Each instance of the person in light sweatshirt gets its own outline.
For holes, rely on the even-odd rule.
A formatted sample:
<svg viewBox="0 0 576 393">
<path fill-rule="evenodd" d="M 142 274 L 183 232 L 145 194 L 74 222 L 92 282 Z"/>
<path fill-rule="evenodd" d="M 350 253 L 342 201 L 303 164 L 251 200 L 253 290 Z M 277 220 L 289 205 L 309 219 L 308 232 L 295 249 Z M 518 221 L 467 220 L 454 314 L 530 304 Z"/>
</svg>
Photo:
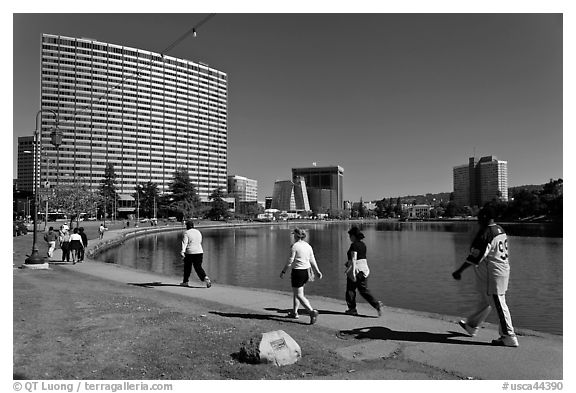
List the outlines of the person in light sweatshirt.
<svg viewBox="0 0 576 393">
<path fill-rule="evenodd" d="M 191 219 L 186 222 L 187 230 L 183 233 L 181 255 L 184 259 L 184 271 L 183 282 L 179 285 L 184 286 L 189 286 L 188 282 L 192 267 L 192 265 L 200 280 L 205 282 L 208 289 L 213 284 L 202 267 L 203 259 L 202 236 L 201 232 L 194 228 L 194 223 Z"/>
</svg>

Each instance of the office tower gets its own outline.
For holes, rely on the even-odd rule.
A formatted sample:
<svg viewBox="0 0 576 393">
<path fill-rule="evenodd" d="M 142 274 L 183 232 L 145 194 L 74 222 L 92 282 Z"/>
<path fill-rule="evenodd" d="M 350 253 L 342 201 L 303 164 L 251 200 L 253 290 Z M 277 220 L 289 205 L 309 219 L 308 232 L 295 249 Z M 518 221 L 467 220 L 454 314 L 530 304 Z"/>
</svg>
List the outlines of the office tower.
<svg viewBox="0 0 576 393">
<path fill-rule="evenodd" d="M 17 165 L 17 181 L 19 190 L 30 192 L 34 192 L 36 187 L 38 186 L 37 181 L 39 166 L 37 162 L 35 166 L 34 157 L 34 136 L 24 136 L 22 137 L 18 137 Z"/>
<path fill-rule="evenodd" d="M 304 168 L 293 168 L 292 171 L 293 180 L 300 177 L 305 180 L 311 210 L 316 213 L 327 213 L 331 210 L 340 210 L 344 208 L 343 193 L 343 175 L 344 169 L 339 166 L 319 167 L 313 166 Z"/>
<path fill-rule="evenodd" d="M 240 202 L 257 202 L 257 181 L 241 176 L 233 175 L 228 177 L 228 193 L 232 195 Z"/>
<path fill-rule="evenodd" d="M 508 201 L 508 188 L 507 161 L 498 160 L 495 156 L 486 156 L 477 160 L 473 157 L 469 158 L 469 164 L 453 167 L 454 202 L 460 206 L 482 206 L 486 203 L 495 200 Z"/>
<path fill-rule="evenodd" d="M 502 161 L 493 156 L 488 156 L 480 159 L 478 163 L 479 170 L 478 172 L 479 180 L 480 206 L 495 199 L 504 201 L 508 201 L 508 184 L 507 161 Z"/>
<path fill-rule="evenodd" d="M 309 211 L 311 210 L 309 202 L 306 184 L 304 178 L 297 178 L 293 181 L 289 180 L 280 181 L 276 181 L 274 185 L 271 207 L 272 209 L 276 209 L 282 211 Z"/>
<path fill-rule="evenodd" d="M 59 127 L 63 133 L 63 142 L 58 151 L 59 159 L 59 182 L 80 181 L 94 189 L 99 186 L 107 162 L 114 165 L 119 193 L 132 194 L 136 185 L 150 181 L 158 184 L 161 192 L 167 191 L 175 171 L 180 167 L 186 168 L 202 200 L 207 200 L 214 189 L 227 187 L 227 74 L 207 65 L 139 49 L 82 38 L 75 38 L 46 34 L 42 35 L 41 89 L 41 109 L 57 111 L 59 118 Z M 55 126 L 55 118 L 50 112 L 42 112 L 42 147 L 51 161 L 56 159 L 57 150 L 50 143 L 50 129 Z M 42 177 L 54 183 L 56 175 L 42 169 Z"/>
</svg>

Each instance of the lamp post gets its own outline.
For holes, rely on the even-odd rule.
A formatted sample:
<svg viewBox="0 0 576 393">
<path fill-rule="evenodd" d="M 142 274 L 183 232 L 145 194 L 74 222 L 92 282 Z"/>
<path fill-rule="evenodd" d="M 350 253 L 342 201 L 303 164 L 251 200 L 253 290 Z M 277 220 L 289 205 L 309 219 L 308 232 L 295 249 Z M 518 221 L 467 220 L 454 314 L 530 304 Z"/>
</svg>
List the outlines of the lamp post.
<svg viewBox="0 0 576 393">
<path fill-rule="evenodd" d="M 50 135 L 51 137 L 51 142 L 56 148 L 56 188 L 58 187 L 59 183 L 59 147 L 62 143 L 63 133 L 56 127 L 57 128 L 53 129 Z"/>
<path fill-rule="evenodd" d="M 32 253 L 25 261 L 25 265 L 42 265 L 46 264 L 45 259 L 38 254 L 37 241 L 37 208 L 38 202 L 39 176 L 36 176 L 37 174 L 36 164 L 38 155 L 37 154 L 39 147 L 39 120 L 41 112 L 50 112 L 56 117 L 56 131 L 58 128 L 58 114 L 52 110 L 42 110 L 42 109 L 37 112 L 36 119 L 36 128 L 34 134 L 34 158 L 35 162 L 34 169 L 35 173 L 34 182 L 34 200 L 32 216 L 33 216 L 33 238 Z"/>
</svg>

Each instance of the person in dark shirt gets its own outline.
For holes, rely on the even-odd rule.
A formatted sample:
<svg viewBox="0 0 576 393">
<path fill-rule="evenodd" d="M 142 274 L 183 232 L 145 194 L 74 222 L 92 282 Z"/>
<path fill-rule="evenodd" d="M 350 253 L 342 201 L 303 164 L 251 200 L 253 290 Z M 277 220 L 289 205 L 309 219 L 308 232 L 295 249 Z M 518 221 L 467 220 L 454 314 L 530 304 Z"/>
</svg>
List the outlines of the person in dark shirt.
<svg viewBox="0 0 576 393">
<path fill-rule="evenodd" d="M 519 347 L 518 340 L 513 327 L 510 312 L 506 303 L 505 296 L 508 286 L 510 270 L 508 244 L 507 236 L 504 230 L 494 222 L 495 212 L 490 206 L 486 206 L 478 214 L 479 231 L 473 241 L 470 253 L 466 260 L 452 275 L 454 279 L 460 280 L 462 272 L 470 266 L 474 266 L 479 299 L 476 309 L 467 319 L 459 322 L 460 326 L 471 336 L 476 336 L 480 326 L 488 316 L 493 307 L 497 310 L 499 321 L 499 329 L 500 337 L 492 341 L 493 345 L 513 347 Z"/>
<path fill-rule="evenodd" d="M 356 290 L 378 311 L 378 315 L 382 316 L 383 306 L 382 302 L 375 299 L 368 289 L 367 282 L 370 271 L 368 265 L 366 257 L 366 246 L 362 240 L 365 235 L 356 227 L 352 227 L 348 232 L 350 239 L 352 243 L 347 253 L 346 272 L 347 279 L 346 300 L 348 307 L 345 313 L 351 315 L 358 315 L 356 308 Z"/>
<path fill-rule="evenodd" d="M 79 229 L 79 233 L 82 239 L 83 249 L 82 247 L 79 251 L 79 262 L 83 262 L 85 254 L 85 250 L 88 244 L 88 240 L 83 227 L 80 227 Z"/>
</svg>

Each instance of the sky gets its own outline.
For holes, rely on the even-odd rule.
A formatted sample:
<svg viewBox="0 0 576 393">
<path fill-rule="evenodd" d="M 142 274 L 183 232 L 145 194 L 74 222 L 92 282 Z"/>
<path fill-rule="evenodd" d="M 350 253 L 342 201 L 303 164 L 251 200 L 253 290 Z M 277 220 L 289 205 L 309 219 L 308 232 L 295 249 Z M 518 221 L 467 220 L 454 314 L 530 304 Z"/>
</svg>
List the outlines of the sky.
<svg viewBox="0 0 576 393">
<path fill-rule="evenodd" d="M 258 180 L 258 200 L 271 196 L 274 180 L 290 179 L 292 167 L 339 165 L 344 168 L 344 198 L 348 200 L 373 200 L 388 197 L 452 191 L 452 167 L 468 163 L 468 157 L 492 155 L 508 162 L 509 186 L 546 183 L 550 178 L 563 178 L 563 15 L 559 13 L 536 14 L 316 13 L 219 13 L 198 29 L 197 38 L 188 37 L 167 54 L 205 64 L 228 73 L 228 173 Z M 17 136 L 32 135 L 39 106 L 40 34 L 46 33 L 89 38 L 160 53 L 191 27 L 206 17 L 208 13 L 88 14 L 13 14 L 13 175 L 15 179 Z"/>
</svg>

